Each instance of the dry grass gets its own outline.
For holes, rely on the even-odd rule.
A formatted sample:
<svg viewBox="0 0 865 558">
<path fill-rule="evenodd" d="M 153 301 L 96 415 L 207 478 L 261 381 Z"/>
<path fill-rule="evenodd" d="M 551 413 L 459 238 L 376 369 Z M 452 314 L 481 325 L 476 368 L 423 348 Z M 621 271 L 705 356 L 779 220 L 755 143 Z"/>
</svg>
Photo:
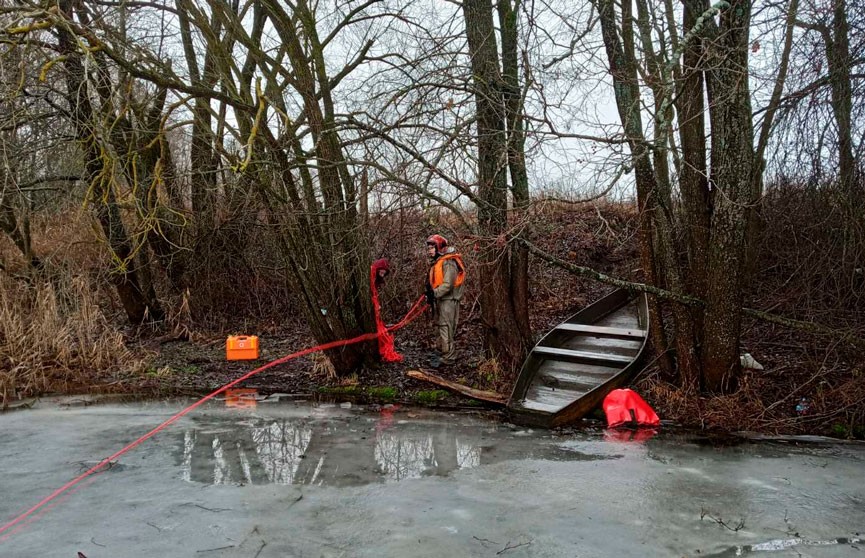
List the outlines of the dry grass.
<svg viewBox="0 0 865 558">
<path fill-rule="evenodd" d="M 482 360 L 478 365 L 475 384 L 478 389 L 482 389 L 504 393 L 508 393 L 512 386 L 512 382 L 513 378 L 509 375 L 496 358 L 490 358 Z"/>
<path fill-rule="evenodd" d="M 329 382 L 335 380 L 337 377 L 336 371 L 332 363 L 323 353 L 318 352 L 310 354 L 309 358 L 313 363 L 311 374 L 312 377 L 321 378 Z"/>
<path fill-rule="evenodd" d="M 0 276 L 0 406 L 4 406 L 12 399 L 57 391 L 68 392 L 92 386 L 100 375 L 141 367 L 141 360 L 128 349 L 120 332 L 110 326 L 97 302 L 97 290 L 81 276 L 59 276 L 52 282 L 41 282 L 30 285 Z"/>
</svg>

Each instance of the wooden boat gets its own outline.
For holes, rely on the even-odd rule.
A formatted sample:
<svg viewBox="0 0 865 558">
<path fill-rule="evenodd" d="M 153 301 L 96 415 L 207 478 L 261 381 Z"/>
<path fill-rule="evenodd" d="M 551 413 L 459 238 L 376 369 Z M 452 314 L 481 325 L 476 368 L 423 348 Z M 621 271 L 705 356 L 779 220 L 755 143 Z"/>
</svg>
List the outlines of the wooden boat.
<svg viewBox="0 0 865 558">
<path fill-rule="evenodd" d="M 648 335 L 648 309 L 645 295 L 618 289 L 577 313 L 545 335 L 532 350 L 523 365 L 508 404 L 511 420 L 518 424 L 546 427 L 556 427 L 578 420 L 601 404 L 606 394 L 629 381 L 638 368 L 640 359 L 645 349 Z"/>
</svg>

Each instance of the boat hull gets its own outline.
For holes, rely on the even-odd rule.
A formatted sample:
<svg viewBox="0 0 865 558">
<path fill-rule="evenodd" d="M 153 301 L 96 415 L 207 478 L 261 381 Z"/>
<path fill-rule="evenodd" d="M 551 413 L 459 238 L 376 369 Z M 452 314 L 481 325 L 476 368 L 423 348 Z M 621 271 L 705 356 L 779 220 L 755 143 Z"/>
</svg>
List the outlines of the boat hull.
<svg viewBox="0 0 865 558">
<path fill-rule="evenodd" d="M 609 392 L 628 383 L 639 369 L 648 337 L 648 313 L 646 297 L 623 289 L 617 289 L 569 318 L 545 335 L 531 351 L 522 367 L 508 404 L 510 418 L 514 423 L 548 428 L 566 425 L 580 419 L 599 406 Z"/>
</svg>

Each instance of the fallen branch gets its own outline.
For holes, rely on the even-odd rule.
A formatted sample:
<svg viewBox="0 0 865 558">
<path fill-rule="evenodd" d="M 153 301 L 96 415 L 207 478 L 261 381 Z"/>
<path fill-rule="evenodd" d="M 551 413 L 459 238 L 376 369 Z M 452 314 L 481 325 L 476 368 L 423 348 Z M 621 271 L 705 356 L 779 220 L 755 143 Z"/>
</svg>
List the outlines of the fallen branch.
<svg viewBox="0 0 865 558">
<path fill-rule="evenodd" d="M 286 509 L 288 509 L 301 500 L 302 500 L 303 496 L 303 494 L 300 494 L 299 496 L 290 503 Z"/>
<path fill-rule="evenodd" d="M 412 378 L 432 383 L 468 397 L 499 405 L 505 405 L 508 398 L 495 392 L 475 389 L 419 370 L 410 370 L 405 374 Z"/>
</svg>

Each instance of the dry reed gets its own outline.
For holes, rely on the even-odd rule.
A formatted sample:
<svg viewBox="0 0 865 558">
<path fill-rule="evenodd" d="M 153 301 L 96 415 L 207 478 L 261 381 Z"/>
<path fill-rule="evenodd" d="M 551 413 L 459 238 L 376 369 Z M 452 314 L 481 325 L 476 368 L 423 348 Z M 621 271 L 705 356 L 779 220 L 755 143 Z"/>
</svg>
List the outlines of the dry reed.
<svg viewBox="0 0 865 558">
<path fill-rule="evenodd" d="M 107 374 L 140 367 L 141 361 L 126 346 L 122 334 L 109 324 L 98 304 L 96 291 L 83 276 L 58 276 L 51 281 L 36 282 L 30 285 L 5 277 L 0 277 L 0 406 L 5 407 L 10 400 L 58 391 L 67 392 L 90 387 Z"/>
</svg>

